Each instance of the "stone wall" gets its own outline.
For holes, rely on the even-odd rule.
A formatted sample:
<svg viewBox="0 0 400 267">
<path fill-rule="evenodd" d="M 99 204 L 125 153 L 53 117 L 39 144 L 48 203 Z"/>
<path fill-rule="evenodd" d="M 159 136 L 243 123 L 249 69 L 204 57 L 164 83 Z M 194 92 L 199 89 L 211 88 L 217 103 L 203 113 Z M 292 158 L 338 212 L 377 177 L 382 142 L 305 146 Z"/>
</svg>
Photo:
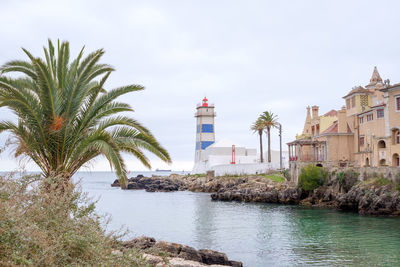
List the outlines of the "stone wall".
<svg viewBox="0 0 400 267">
<path fill-rule="evenodd" d="M 398 167 L 383 166 L 377 167 L 354 167 L 340 168 L 336 166 L 332 168 L 332 164 L 325 162 L 322 166 L 327 170 L 331 172 L 335 170 L 339 171 L 343 171 L 347 169 L 352 169 L 360 174 L 359 176 L 359 180 L 362 181 L 378 176 L 382 176 L 385 178 L 394 182 L 400 182 L 400 168 Z M 299 176 L 302 168 L 310 164 L 315 165 L 318 163 L 312 162 L 290 162 L 289 167 L 290 176 L 290 180 L 293 184 L 297 185 Z"/>
<path fill-rule="evenodd" d="M 381 176 L 381 175 L 385 178 L 394 182 L 399 181 L 400 177 L 400 168 L 398 167 L 393 167 L 383 166 L 381 167 L 363 167 L 353 168 L 356 172 L 360 173 L 359 180 L 366 180 L 375 176 Z"/>
<path fill-rule="evenodd" d="M 266 173 L 271 170 L 274 169 L 278 169 L 273 164 L 267 163 L 257 163 L 253 164 L 232 164 L 220 165 L 212 166 L 210 171 L 214 171 L 214 175 L 216 176 L 235 175 L 244 175 L 257 174 Z"/>
</svg>

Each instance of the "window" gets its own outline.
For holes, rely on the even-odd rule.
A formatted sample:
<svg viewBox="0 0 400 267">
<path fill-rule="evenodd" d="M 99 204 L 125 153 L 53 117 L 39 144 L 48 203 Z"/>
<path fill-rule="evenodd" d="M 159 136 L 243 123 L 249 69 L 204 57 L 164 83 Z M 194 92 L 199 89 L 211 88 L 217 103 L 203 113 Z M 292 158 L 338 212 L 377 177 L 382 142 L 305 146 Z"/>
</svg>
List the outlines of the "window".
<svg viewBox="0 0 400 267">
<path fill-rule="evenodd" d="M 371 113 L 372 114 L 368 114 L 367 117 L 367 121 L 369 121 L 373 120 L 373 114 Z"/>
<path fill-rule="evenodd" d="M 398 144 L 400 144 L 400 131 L 398 130 L 393 130 L 392 135 L 392 143 L 393 145 Z"/>
<path fill-rule="evenodd" d="M 360 146 L 364 145 L 364 136 L 360 137 L 359 138 L 359 144 Z"/>
<path fill-rule="evenodd" d="M 378 109 L 377 112 L 377 118 L 381 118 L 384 117 L 384 109 Z"/>
<path fill-rule="evenodd" d="M 361 116 L 363 117 L 359 117 L 359 123 L 362 124 L 363 122 L 363 118 L 365 117 Z"/>
<path fill-rule="evenodd" d="M 400 96 L 398 96 L 395 98 L 396 104 L 396 111 L 400 111 Z"/>
</svg>

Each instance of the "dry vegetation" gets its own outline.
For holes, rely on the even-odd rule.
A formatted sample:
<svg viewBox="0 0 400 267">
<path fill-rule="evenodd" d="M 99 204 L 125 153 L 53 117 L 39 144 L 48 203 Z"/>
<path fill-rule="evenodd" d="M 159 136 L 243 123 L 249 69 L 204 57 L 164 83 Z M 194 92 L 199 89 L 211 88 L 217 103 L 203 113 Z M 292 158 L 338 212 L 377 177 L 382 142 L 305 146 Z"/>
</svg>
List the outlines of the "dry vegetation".
<svg viewBox="0 0 400 267">
<path fill-rule="evenodd" d="M 0 266 L 14 266 L 18 265 L 29 266 L 146 266 L 145 262 L 134 250 L 125 250 L 123 254 L 119 250 L 118 236 L 114 233 L 107 235 L 101 226 L 104 220 L 95 213 L 95 205 L 88 200 L 85 196 L 71 185 L 55 188 L 54 183 L 35 177 L 26 177 L 18 179 L 9 176 L 0 178 Z"/>
</svg>

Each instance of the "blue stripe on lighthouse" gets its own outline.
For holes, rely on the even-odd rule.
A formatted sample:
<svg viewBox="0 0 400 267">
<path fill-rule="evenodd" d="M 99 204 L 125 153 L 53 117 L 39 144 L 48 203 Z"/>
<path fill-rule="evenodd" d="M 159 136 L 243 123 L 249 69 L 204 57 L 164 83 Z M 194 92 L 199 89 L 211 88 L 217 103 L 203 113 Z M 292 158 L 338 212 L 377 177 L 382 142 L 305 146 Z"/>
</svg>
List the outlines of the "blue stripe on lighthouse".
<svg viewBox="0 0 400 267">
<path fill-rule="evenodd" d="M 202 132 L 205 133 L 213 133 L 213 124 L 202 124 Z"/>
<path fill-rule="evenodd" d="M 201 148 L 202 150 L 206 149 L 206 148 L 214 143 L 214 141 L 202 141 L 201 144 Z"/>
</svg>

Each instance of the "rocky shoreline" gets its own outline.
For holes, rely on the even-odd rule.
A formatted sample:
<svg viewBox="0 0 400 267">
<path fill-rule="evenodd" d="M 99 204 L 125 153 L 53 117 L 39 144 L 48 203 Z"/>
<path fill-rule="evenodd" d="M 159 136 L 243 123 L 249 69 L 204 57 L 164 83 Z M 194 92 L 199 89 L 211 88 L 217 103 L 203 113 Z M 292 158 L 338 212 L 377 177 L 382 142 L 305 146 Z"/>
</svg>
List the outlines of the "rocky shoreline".
<svg viewBox="0 0 400 267">
<path fill-rule="evenodd" d="M 126 242 L 122 242 L 122 247 L 129 249 L 133 248 L 143 255 L 143 258 L 148 262 L 150 266 L 155 267 L 173 266 L 176 267 L 202 267 L 206 266 L 219 267 L 226 266 L 241 267 L 243 266 L 242 262 L 229 260 L 225 253 L 206 249 L 201 249 L 197 250 L 192 247 L 175 243 L 172 243 L 164 241 L 157 241 L 153 238 L 143 236 Z M 114 251 L 114 253 L 123 253 L 123 251 L 119 250 L 118 251 Z"/>
<path fill-rule="evenodd" d="M 212 200 L 268 203 L 289 204 L 295 204 L 311 206 L 327 207 L 339 210 L 356 212 L 363 215 L 396 216 L 400 216 L 400 191 L 392 184 L 379 185 L 373 182 L 361 182 L 355 183 L 349 186 L 337 179 L 330 179 L 322 186 L 316 189 L 312 192 L 307 192 L 293 185 L 289 182 L 280 183 L 269 179 L 262 175 L 258 175 L 238 177 L 216 177 L 181 175 L 171 175 L 167 177 L 158 176 L 146 177 L 140 175 L 129 179 L 128 189 L 143 189 L 149 192 L 164 192 L 181 191 L 204 192 L 211 193 Z M 117 179 L 111 186 L 119 186 L 119 182 Z"/>
</svg>

